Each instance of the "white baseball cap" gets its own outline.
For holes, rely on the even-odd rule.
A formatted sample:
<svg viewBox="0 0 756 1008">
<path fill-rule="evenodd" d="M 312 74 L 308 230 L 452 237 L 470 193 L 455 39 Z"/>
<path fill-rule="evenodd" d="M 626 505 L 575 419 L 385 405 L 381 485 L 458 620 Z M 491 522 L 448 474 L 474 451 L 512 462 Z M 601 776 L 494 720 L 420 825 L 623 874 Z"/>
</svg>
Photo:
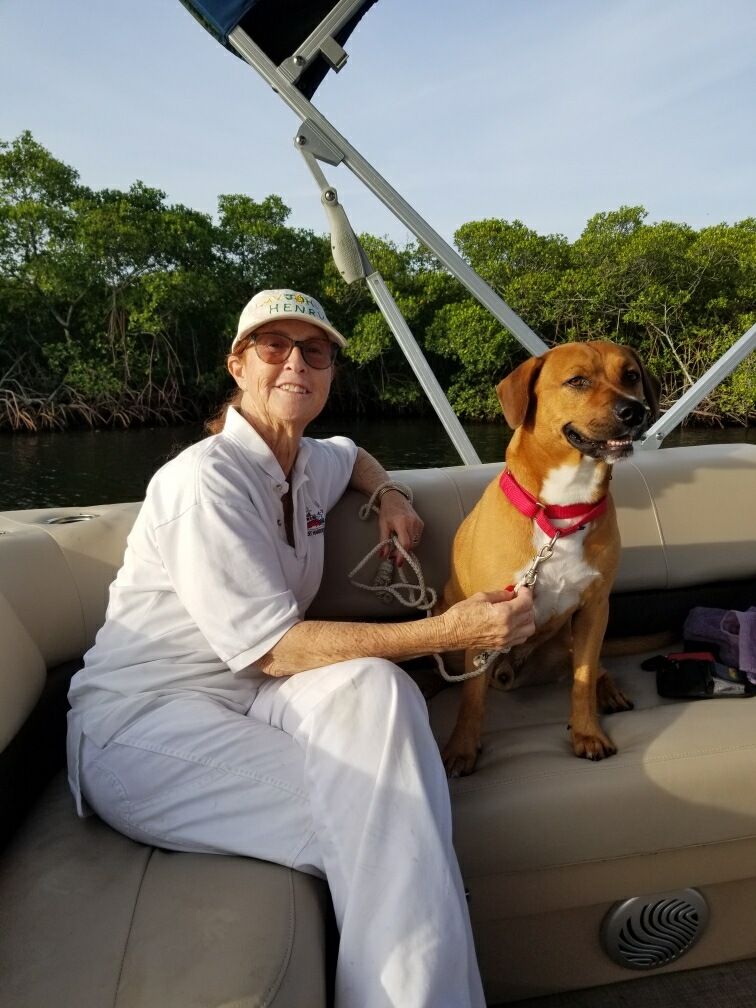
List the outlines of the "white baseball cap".
<svg viewBox="0 0 756 1008">
<path fill-rule="evenodd" d="M 309 295 L 289 289 L 262 290 L 254 295 L 244 308 L 239 319 L 238 328 L 231 347 L 232 354 L 240 339 L 266 323 L 280 319 L 294 319 L 305 321 L 322 329 L 334 343 L 341 347 L 347 346 L 347 341 L 330 323 L 321 304 Z"/>
</svg>

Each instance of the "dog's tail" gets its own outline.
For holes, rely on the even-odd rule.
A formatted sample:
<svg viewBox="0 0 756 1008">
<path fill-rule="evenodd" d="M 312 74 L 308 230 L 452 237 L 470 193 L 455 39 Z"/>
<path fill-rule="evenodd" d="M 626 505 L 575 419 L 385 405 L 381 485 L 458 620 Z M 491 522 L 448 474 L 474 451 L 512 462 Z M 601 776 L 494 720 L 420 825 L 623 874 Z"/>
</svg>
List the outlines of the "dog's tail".
<svg viewBox="0 0 756 1008">
<path fill-rule="evenodd" d="M 605 639 L 601 651 L 602 657 L 613 657 L 637 654 L 650 651 L 658 652 L 680 641 L 680 636 L 672 631 L 660 631 L 659 633 L 629 637 Z"/>
</svg>

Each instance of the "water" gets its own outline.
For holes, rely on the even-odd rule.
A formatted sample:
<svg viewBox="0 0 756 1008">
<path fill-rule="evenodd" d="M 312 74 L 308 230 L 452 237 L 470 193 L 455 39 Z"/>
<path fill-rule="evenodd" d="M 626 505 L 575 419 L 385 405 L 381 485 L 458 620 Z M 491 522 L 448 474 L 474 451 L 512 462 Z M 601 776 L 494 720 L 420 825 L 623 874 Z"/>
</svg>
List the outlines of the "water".
<svg viewBox="0 0 756 1008">
<path fill-rule="evenodd" d="M 183 426 L 90 431 L 86 430 L 32 434 L 0 433 L 0 510 L 62 506 L 82 506 L 142 500 L 148 481 L 156 469 L 179 451 L 203 436 L 201 424 Z M 461 464 L 440 422 L 430 419 L 383 420 L 331 421 L 313 424 L 308 432 L 318 437 L 345 433 L 377 457 L 387 469 L 422 468 Z M 483 462 L 502 461 L 509 431 L 503 422 L 491 424 L 465 424 L 465 429 Z M 729 442 L 756 443 L 756 428 L 731 428 L 727 429 L 689 429 L 673 432 L 664 445 Z"/>
</svg>

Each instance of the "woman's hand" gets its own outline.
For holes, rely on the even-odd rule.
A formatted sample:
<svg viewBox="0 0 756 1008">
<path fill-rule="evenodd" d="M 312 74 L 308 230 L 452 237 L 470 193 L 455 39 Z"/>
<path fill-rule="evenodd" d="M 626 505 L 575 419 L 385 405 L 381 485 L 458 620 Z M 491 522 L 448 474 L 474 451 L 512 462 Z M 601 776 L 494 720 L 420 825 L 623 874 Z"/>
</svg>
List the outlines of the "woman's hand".
<svg viewBox="0 0 756 1008">
<path fill-rule="evenodd" d="M 422 536 L 424 524 L 408 500 L 398 490 L 388 490 L 381 496 L 379 515 L 379 534 L 380 542 L 395 535 L 403 548 L 409 552 L 416 550 Z M 397 551 L 393 558 L 397 566 L 402 566 L 403 558 Z M 385 546 L 381 552 L 381 557 L 385 558 L 392 553 L 390 546 Z"/>
<path fill-rule="evenodd" d="M 476 648 L 483 650 L 498 650 L 524 643 L 535 631 L 533 603 L 531 589 L 521 588 L 516 596 L 512 592 L 504 590 L 486 593 L 480 592 L 454 605 L 444 613 L 452 639 L 450 650 Z"/>
</svg>

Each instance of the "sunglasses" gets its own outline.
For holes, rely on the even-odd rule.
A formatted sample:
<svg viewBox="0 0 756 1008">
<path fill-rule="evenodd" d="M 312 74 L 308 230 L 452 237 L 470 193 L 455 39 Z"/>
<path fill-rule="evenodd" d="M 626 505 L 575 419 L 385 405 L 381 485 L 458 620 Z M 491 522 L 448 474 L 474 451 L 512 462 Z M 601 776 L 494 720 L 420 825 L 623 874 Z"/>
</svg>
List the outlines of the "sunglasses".
<svg viewBox="0 0 756 1008">
<path fill-rule="evenodd" d="M 325 369 L 331 366 L 335 361 L 338 349 L 337 345 L 326 338 L 316 338 L 304 340 L 295 340 L 282 334 L 274 333 L 253 333 L 250 338 L 250 342 L 254 345 L 257 356 L 267 364 L 280 364 L 288 360 L 295 346 L 299 348 L 301 354 L 306 364 L 315 369 Z"/>
</svg>

